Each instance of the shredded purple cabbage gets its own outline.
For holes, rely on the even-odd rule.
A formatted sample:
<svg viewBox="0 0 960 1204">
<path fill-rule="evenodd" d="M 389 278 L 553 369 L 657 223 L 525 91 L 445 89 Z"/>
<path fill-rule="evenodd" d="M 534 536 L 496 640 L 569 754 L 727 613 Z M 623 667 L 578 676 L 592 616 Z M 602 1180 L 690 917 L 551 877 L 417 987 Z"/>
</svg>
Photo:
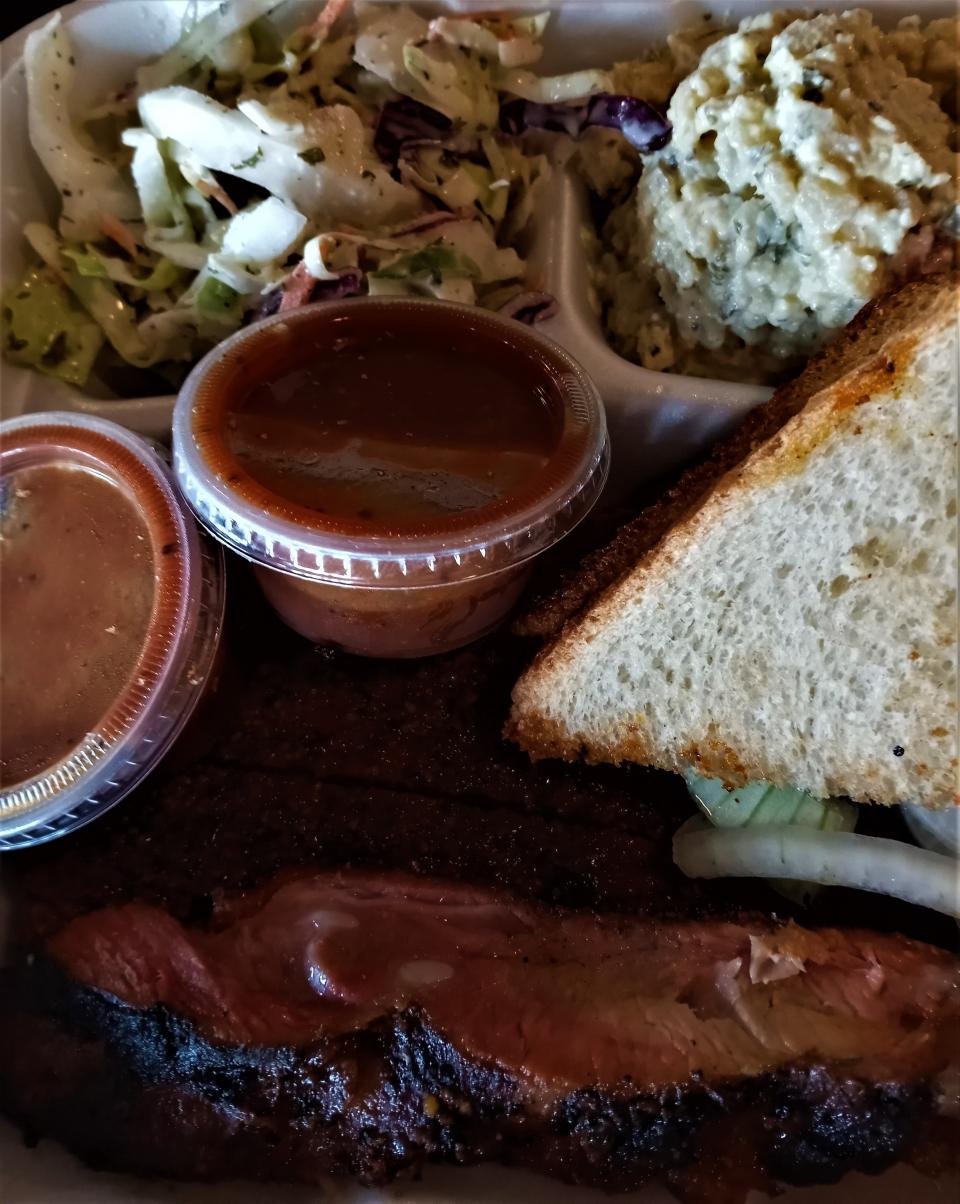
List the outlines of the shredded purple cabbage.
<svg viewBox="0 0 960 1204">
<path fill-rule="evenodd" d="M 278 312 L 283 296 L 283 291 L 282 287 L 277 286 L 264 293 L 255 309 L 247 313 L 243 324 L 262 320 Z"/>
<path fill-rule="evenodd" d="M 517 99 L 507 102 L 500 109 L 500 126 L 506 132 L 516 135 L 532 128 L 561 132 L 576 138 L 585 128 L 593 126 L 618 129 L 632 146 L 645 154 L 660 149 L 670 140 L 672 129 L 670 122 L 650 104 L 638 98 L 599 92 L 579 104 L 547 104 Z"/>
<path fill-rule="evenodd" d="M 529 291 L 518 294 L 500 307 L 498 312 L 504 316 L 513 318 L 525 324 L 530 325 L 555 315 L 558 307 L 555 298 L 550 294 L 544 292 Z"/>
<path fill-rule="evenodd" d="M 310 295 L 311 302 L 339 299 L 359 295 L 364 289 L 364 275 L 362 271 L 356 268 L 346 268 L 338 272 L 336 279 L 321 280 L 317 281 Z"/>
<path fill-rule="evenodd" d="M 364 273 L 358 268 L 345 268 L 339 272 L 335 279 L 315 281 L 299 304 L 306 304 L 350 297 L 362 294 L 364 290 Z M 276 314 L 280 309 L 285 291 L 283 285 L 272 288 L 264 294 L 255 310 L 249 315 L 247 320 L 255 322 Z"/>
<path fill-rule="evenodd" d="M 379 114 L 374 135 L 374 147 L 383 162 L 391 166 L 395 166 L 405 143 L 412 141 L 440 142 L 452 132 L 452 121 L 440 112 L 410 98 L 402 97 L 384 104 Z"/>
</svg>

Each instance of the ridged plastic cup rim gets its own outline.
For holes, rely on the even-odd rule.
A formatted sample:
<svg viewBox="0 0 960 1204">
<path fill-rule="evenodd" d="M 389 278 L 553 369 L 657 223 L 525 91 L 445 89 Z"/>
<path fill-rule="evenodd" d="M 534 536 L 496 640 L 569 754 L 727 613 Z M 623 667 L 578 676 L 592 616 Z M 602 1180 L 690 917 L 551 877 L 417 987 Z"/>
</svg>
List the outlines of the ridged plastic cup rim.
<svg viewBox="0 0 960 1204">
<path fill-rule="evenodd" d="M 28 778 L 0 789 L 0 850 L 43 842 L 88 822 L 124 798 L 155 767 L 192 713 L 213 663 L 222 626 L 224 603 L 224 568 L 220 549 L 202 542 L 195 522 L 180 498 L 171 471 L 149 443 L 114 423 L 80 413 L 45 412 L 20 416 L 0 423 L 0 453 L 6 462 L 36 443 L 30 464 L 77 462 L 120 482 L 140 507 L 153 505 L 175 532 L 179 547 L 164 558 L 156 589 L 168 595 L 155 599 L 147 635 L 129 682 L 99 726 L 65 757 Z M 59 440 L 46 448 L 45 438 Z M 38 440 L 24 438 L 37 431 Z"/>
<path fill-rule="evenodd" d="M 562 538 L 588 513 L 602 490 L 609 469 L 609 447 L 603 403 L 589 376 L 569 354 L 551 340 L 512 319 L 475 307 L 423 298 L 367 297 L 337 302 L 323 302 L 271 317 L 235 334 L 217 346 L 193 369 L 178 397 L 173 418 L 173 463 L 179 485 L 200 523 L 228 548 L 254 563 L 307 580 L 350 586 L 404 588 L 437 585 L 479 577 L 524 563 Z M 428 314 L 439 309 L 458 314 L 466 322 L 491 328 L 547 358 L 554 366 L 566 407 L 587 430 L 582 451 L 567 476 L 507 517 L 446 536 L 349 535 L 323 529 L 322 519 L 312 528 L 266 512 L 238 493 L 210 465 L 194 437 L 198 394 L 216 371 L 226 371 L 231 358 L 271 330 L 342 317 L 363 305 Z"/>
</svg>

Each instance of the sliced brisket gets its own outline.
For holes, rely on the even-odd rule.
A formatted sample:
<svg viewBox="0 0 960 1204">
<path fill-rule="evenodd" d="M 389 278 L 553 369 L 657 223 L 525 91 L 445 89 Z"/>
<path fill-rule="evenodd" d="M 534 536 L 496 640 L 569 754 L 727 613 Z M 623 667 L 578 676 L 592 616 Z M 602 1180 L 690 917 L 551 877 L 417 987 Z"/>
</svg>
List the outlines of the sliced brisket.
<svg viewBox="0 0 960 1204">
<path fill-rule="evenodd" d="M 246 1176 L 311 1182 L 346 1173 L 377 1183 L 428 1160 L 462 1164 L 488 1159 L 542 1170 L 567 1180 L 623 1191 L 661 1177 L 687 1198 L 739 1201 L 748 1187 L 833 1181 L 849 1169 L 879 1171 L 899 1160 L 948 1161 L 952 1130 L 940 1100 L 943 1073 L 954 1058 L 960 995 L 956 958 L 905 939 L 756 922 L 655 922 L 555 912 L 481 890 L 393 875 L 339 874 L 288 878 L 223 903 L 204 927 L 185 928 L 160 909 L 129 903 L 79 917 L 50 942 L 45 957 L 7 972 L 0 1009 L 0 1103 L 34 1130 L 59 1137 L 95 1165 L 194 1178 Z"/>
</svg>

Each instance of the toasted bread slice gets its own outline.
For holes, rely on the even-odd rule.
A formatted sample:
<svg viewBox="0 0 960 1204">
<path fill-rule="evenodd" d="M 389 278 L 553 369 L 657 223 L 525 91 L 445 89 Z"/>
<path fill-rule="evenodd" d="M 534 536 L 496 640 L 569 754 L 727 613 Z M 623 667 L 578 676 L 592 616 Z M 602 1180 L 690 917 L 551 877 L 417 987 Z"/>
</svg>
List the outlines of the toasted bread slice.
<svg viewBox="0 0 960 1204">
<path fill-rule="evenodd" d="M 839 340 L 772 400 L 739 438 L 746 458 L 718 475 L 700 469 L 673 491 L 658 515 L 632 534 L 633 563 L 542 652 L 517 684 L 507 733 L 536 757 L 638 762 L 675 770 L 691 766 L 736 785 L 757 779 L 891 805 L 907 799 L 937 808 L 958 802 L 958 553 L 958 310 L 960 278 L 955 274 L 915 283 L 869 307 Z M 756 443 L 756 430 L 777 419 L 780 428 Z"/>
</svg>

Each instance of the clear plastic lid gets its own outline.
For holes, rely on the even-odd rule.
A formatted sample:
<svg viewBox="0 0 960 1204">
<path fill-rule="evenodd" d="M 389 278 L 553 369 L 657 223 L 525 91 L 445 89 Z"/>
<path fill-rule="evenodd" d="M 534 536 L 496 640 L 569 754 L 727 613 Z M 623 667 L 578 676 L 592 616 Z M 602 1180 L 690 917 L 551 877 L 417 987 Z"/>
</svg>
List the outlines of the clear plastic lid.
<svg viewBox="0 0 960 1204">
<path fill-rule="evenodd" d="M 45 841 L 84 824 L 118 802 L 152 770 L 172 743 L 201 697 L 219 641 L 224 609 L 224 576 L 221 550 L 201 537 L 189 512 L 182 506 L 171 472 L 153 446 L 115 424 L 79 414 L 43 412 L 0 423 L 0 512 L 7 527 L 3 555 L 10 564 L 25 550 L 41 568 L 36 605 L 50 631 L 42 669 L 54 690 L 25 680 L 32 667 L 23 656 L 14 664 L 8 652 L 5 690 L 22 689 L 33 708 L 37 743 L 32 772 L 11 770 L 12 738 L 4 740 L 4 780 L 0 788 L 0 848 L 14 848 Z M 114 568 L 126 567 L 130 547 L 146 548 L 137 585 L 146 599 L 134 634 L 117 632 L 130 610 L 124 594 L 110 597 L 115 585 L 106 548 L 103 557 L 88 551 L 104 541 L 105 522 L 96 523 L 86 508 L 95 483 L 117 495 L 105 504 L 132 516 L 113 549 Z M 84 674 L 105 676 L 104 659 L 91 656 L 90 630 L 103 631 L 101 649 L 120 634 L 130 635 L 126 659 L 112 658 L 117 680 L 109 679 L 97 697 L 106 703 L 101 711 L 73 711 L 71 723 L 98 716 L 51 760 L 45 742 L 47 729 L 65 731 L 63 705 L 89 686 Z M 20 580 L 11 584 L 7 604 L 21 612 L 6 616 L 32 638 L 44 639 L 35 613 L 24 613 L 31 596 Z M 98 597 L 83 610 L 78 600 L 98 573 L 108 584 L 101 597 L 112 602 L 117 620 L 96 629 Z M 46 548 L 35 529 L 58 529 L 58 540 L 86 539 L 76 560 L 76 594 L 71 588 L 71 557 Z M 56 590 L 42 579 L 44 562 L 57 582 Z M 83 626 L 80 614 L 94 617 Z"/>
<path fill-rule="evenodd" d="M 256 563 L 305 579 L 336 584 L 392 588 L 422 587 L 483 576 L 528 561 L 568 533 L 593 506 L 605 482 L 609 465 L 609 450 L 603 406 L 595 387 L 579 365 L 561 348 L 518 322 L 481 309 L 425 299 L 361 298 L 310 306 L 274 317 L 240 332 L 218 346 L 194 369 L 178 397 L 173 426 L 174 466 L 181 489 L 201 523 L 229 548 Z M 468 375 L 472 358 L 508 354 L 537 373 L 558 401 L 559 434 L 545 465 L 518 489 L 488 505 L 469 509 L 415 530 L 344 523 L 284 500 L 259 486 L 228 451 L 224 430 L 231 396 L 246 389 L 249 377 L 265 363 L 277 377 L 315 338 L 348 340 L 356 326 L 372 324 L 404 335 L 405 331 L 453 340 Z"/>
</svg>

